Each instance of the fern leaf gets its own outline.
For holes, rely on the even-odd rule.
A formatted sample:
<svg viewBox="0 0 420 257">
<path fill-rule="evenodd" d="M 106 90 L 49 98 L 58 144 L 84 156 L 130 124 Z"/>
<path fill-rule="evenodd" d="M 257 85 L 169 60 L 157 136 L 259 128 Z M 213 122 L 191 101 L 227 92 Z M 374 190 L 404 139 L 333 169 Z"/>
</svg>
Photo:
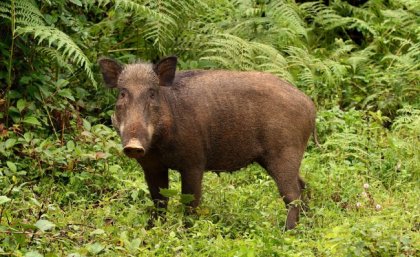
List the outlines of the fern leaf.
<svg viewBox="0 0 420 257">
<path fill-rule="evenodd" d="M 25 0 L 15 1 L 11 2 L 10 0 L 5 1 L 0 3 L 0 16 L 8 20 L 9 20 L 13 17 L 15 20 L 17 26 L 36 25 L 40 25 L 44 24 L 43 16 L 39 10 L 36 4 L 33 0 Z"/>
<path fill-rule="evenodd" d="M 37 47 L 36 50 L 39 54 L 45 57 L 46 55 L 48 59 L 58 64 L 59 66 L 64 68 L 71 72 L 73 72 L 73 67 L 70 65 L 69 64 L 67 58 L 63 57 L 61 53 L 61 52 L 56 49 L 44 47 Z"/>
<path fill-rule="evenodd" d="M 205 4 L 200 1 L 186 0 L 181 1 L 171 0 L 165 1 L 143 0 L 115 0 L 115 8 L 121 8 L 127 12 L 131 13 L 137 17 L 141 17 L 141 28 L 140 33 L 142 38 L 149 43 L 151 42 L 154 49 L 156 49 L 159 55 L 165 55 L 173 53 L 174 48 L 179 47 L 178 43 L 184 27 L 188 27 L 190 17 L 194 16 L 198 9 L 205 7 Z"/>
<path fill-rule="evenodd" d="M 249 42 L 236 36 L 224 33 L 226 34 L 221 34 L 211 35 L 206 44 L 205 43 L 207 50 L 204 51 L 204 56 L 200 59 L 209 61 L 219 67 L 238 70 L 257 70 L 270 72 L 279 76 L 288 81 L 293 82 L 293 78 L 289 72 L 286 59 L 282 56 L 278 50 L 266 44 L 255 42 Z"/>
<path fill-rule="evenodd" d="M 113 1 L 109 0 L 83 0 L 83 5 L 87 7 L 88 8 L 89 8 L 95 5 L 101 7 L 111 3 Z"/>
<path fill-rule="evenodd" d="M 89 60 L 82 51 L 77 45 L 68 35 L 61 31 L 51 27 L 45 26 L 27 26 L 16 29 L 18 35 L 30 34 L 34 36 L 34 38 L 38 40 L 38 44 L 40 44 L 47 40 L 49 46 L 55 45 L 56 46 L 62 46 L 56 49 L 62 51 L 63 56 L 77 65 L 82 66 L 84 70 L 88 77 L 96 88 L 96 82 L 94 78 L 93 73 L 91 69 L 91 64 Z"/>
<path fill-rule="evenodd" d="M 420 6 L 420 2 L 417 0 L 398 0 L 396 1 L 400 3 L 404 6 L 410 11 L 414 13 L 418 13 L 416 14 L 419 15 Z"/>
<path fill-rule="evenodd" d="M 278 26 L 283 28 L 287 28 L 304 37 L 307 39 L 307 32 L 303 20 L 298 13 L 299 9 L 295 4 L 291 3 L 287 3 L 283 1 L 273 1 L 273 3 L 268 7 L 269 15 L 272 15 L 274 20 Z"/>
<path fill-rule="evenodd" d="M 21 1 L 17 1 L 15 2 L 16 10 L 16 21 L 18 26 L 35 25 L 43 25 L 44 23 L 44 19 L 39 9 L 36 5 L 34 1 L 28 0 L 25 0 Z"/>
<path fill-rule="evenodd" d="M 159 14 L 155 11 L 147 7 L 143 4 L 138 3 L 137 1 L 131 0 L 115 0 L 115 8 L 121 8 L 126 11 L 134 13 L 137 15 L 143 15 L 144 17 L 155 18 L 159 16 Z"/>
</svg>

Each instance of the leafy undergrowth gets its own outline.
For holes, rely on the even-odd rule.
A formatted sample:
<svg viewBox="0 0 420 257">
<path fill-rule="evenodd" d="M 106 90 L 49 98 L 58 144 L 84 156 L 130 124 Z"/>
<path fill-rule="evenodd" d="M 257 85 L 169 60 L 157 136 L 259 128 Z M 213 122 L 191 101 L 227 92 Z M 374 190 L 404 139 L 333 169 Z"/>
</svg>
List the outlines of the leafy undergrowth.
<svg viewBox="0 0 420 257">
<path fill-rule="evenodd" d="M 17 166 L 11 161 L 0 169 L 3 175 L 0 203 L 1 220 L 0 227 L 0 255 L 23 256 L 269 256 L 418 256 L 420 247 L 420 212 L 418 202 L 420 191 L 419 133 L 420 118 L 419 111 L 408 107 L 399 111 L 400 116 L 394 122 L 390 130 L 383 129 L 380 112 L 367 114 L 354 110 L 343 112 L 338 109 L 319 111 L 318 127 L 322 148 L 316 148 L 311 142 L 302 165 L 302 175 L 309 184 L 305 193 L 309 199 L 309 210 L 303 213 L 298 227 L 292 231 L 283 231 L 286 214 L 285 206 L 279 197 L 274 182 L 260 166 L 254 164 L 232 174 L 223 173 L 219 176 L 209 172 L 204 177 L 203 201 L 195 216 L 185 216 L 180 198 L 180 178 L 176 171 L 171 172 L 171 188 L 167 193 L 171 195 L 166 222 L 158 221 L 154 229 L 145 229 L 152 206 L 143 176 L 136 164 L 121 155 L 117 138 L 112 130 L 102 125 L 91 126 L 86 121 L 79 136 L 62 144 L 51 144 L 48 149 L 56 149 L 47 154 L 40 143 L 17 138 L 12 147 L 11 137 L 0 146 L 4 154 L 19 150 L 25 153 L 25 146 L 34 144 L 33 163 L 20 162 Z M 48 154 L 62 160 L 63 167 L 51 167 L 35 160 L 46 160 Z M 24 172 L 26 177 L 33 173 L 34 180 L 21 182 L 18 175 Z M 38 175 L 39 166 L 47 171 Z"/>
</svg>

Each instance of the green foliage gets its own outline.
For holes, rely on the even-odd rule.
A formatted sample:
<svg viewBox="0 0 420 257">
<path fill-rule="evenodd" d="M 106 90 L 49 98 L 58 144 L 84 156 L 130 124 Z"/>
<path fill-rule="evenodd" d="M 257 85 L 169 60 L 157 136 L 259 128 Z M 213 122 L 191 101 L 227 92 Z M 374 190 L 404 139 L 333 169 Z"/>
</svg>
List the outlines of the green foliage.
<svg viewBox="0 0 420 257">
<path fill-rule="evenodd" d="M 9 0 L 11 1 L 3 1 L 0 5 L 0 9 L 1 17 L 11 22 L 15 22 L 16 26 L 21 26 L 42 25 L 44 22 L 43 16 L 40 11 L 36 5 L 34 1 L 15 1 Z"/>
<path fill-rule="evenodd" d="M 50 48 L 53 44 L 57 47 L 54 56 L 55 60 L 68 60 L 74 63 L 72 65 L 78 65 L 82 66 L 92 83 L 96 88 L 96 84 L 91 68 L 91 63 L 80 48 L 76 45 L 68 35 L 61 31 L 51 27 L 41 25 L 35 26 L 30 26 L 20 27 L 15 30 L 18 36 L 26 34 L 32 34 L 34 38 L 38 40 L 38 44 L 40 44 L 44 41 L 48 41 L 48 45 Z M 64 62 L 57 62 L 58 64 L 62 64 Z M 61 56 L 56 54 L 61 52 Z M 52 52 L 48 52 L 51 54 Z"/>
<path fill-rule="evenodd" d="M 88 77 L 95 86 L 96 83 L 91 68 L 91 64 L 89 60 L 78 46 L 67 34 L 51 26 L 45 26 L 45 20 L 34 0 L 26 0 L 20 1 L 10 0 L 1 3 L 0 8 L 1 17 L 9 21 L 11 25 L 12 34 L 13 38 L 22 37 L 26 34 L 30 34 L 33 35 L 34 39 L 38 39 L 37 45 L 41 45 L 44 41 L 48 41 L 48 48 L 54 45 L 57 51 L 56 56 L 59 52 L 61 58 L 73 62 L 73 65 L 79 65 L 83 67 Z"/>
<path fill-rule="evenodd" d="M 420 125 L 419 97 L 420 33 L 419 0 L 370 0 L 360 6 L 351 5 L 354 1 L 333 0 L 298 3 L 290 0 L 272 1 L 250 0 L 159 1 L 143 0 L 8 0 L 0 2 L 0 180 L 0 255 L 25 256 L 285 256 L 419 256 L 419 235 Z M 180 195 L 180 178 L 178 172 L 171 172 L 171 187 L 160 192 L 170 198 L 166 222 L 158 221 L 155 228 L 145 230 L 153 203 L 149 199 L 147 186 L 137 164 L 122 156 L 119 139 L 109 124 L 115 99 L 114 92 L 94 85 L 99 78 L 97 68 L 91 65 L 101 56 L 112 56 L 122 61 L 153 60 L 171 53 L 179 56 L 179 69 L 213 69 L 256 70 L 270 72 L 292 83 L 312 97 L 318 106 L 317 128 L 322 150 L 310 144 L 300 171 L 308 184 L 309 210 L 305 211 L 296 230 L 286 232 L 282 231 L 286 211 L 268 174 L 259 165 L 251 165 L 233 174 L 205 174 L 203 185 L 204 200 L 195 215 L 185 216 L 183 203 L 193 200 L 192 195 Z"/>
</svg>

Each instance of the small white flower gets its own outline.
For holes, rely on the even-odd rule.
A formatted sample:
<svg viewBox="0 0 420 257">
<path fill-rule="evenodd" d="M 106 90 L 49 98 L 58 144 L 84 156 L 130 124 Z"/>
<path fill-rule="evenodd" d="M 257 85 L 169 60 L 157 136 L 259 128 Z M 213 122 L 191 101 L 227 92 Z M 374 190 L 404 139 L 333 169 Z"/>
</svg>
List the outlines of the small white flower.
<svg viewBox="0 0 420 257">
<path fill-rule="evenodd" d="M 366 198 L 368 197 L 368 194 L 364 191 L 363 193 L 362 191 L 362 196 Z"/>
<path fill-rule="evenodd" d="M 356 205 L 357 208 L 359 208 L 363 205 L 359 202 L 357 202 Z"/>
<path fill-rule="evenodd" d="M 368 189 L 369 188 L 369 184 L 367 183 L 366 183 L 363 185 L 364 189 Z"/>
<path fill-rule="evenodd" d="M 376 204 L 375 209 L 378 211 L 382 209 L 380 208 L 382 208 L 380 204 Z"/>
</svg>

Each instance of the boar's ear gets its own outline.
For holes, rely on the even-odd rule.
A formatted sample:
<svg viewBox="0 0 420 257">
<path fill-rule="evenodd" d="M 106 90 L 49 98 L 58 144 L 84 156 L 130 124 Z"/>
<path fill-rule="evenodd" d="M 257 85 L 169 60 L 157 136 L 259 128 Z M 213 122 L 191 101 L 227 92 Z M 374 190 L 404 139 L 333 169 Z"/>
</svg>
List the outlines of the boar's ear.
<svg viewBox="0 0 420 257">
<path fill-rule="evenodd" d="M 153 69 L 157 75 L 159 79 L 159 85 L 162 86 L 171 86 L 175 76 L 176 67 L 177 61 L 177 57 L 175 56 L 171 56 L 165 58 L 161 60 L 155 65 Z"/>
<path fill-rule="evenodd" d="M 118 78 L 123 68 L 123 66 L 116 61 L 112 59 L 106 58 L 102 58 L 98 61 L 100 68 L 101 72 L 103 76 L 105 83 L 108 87 L 113 88 L 117 86 Z"/>
</svg>

